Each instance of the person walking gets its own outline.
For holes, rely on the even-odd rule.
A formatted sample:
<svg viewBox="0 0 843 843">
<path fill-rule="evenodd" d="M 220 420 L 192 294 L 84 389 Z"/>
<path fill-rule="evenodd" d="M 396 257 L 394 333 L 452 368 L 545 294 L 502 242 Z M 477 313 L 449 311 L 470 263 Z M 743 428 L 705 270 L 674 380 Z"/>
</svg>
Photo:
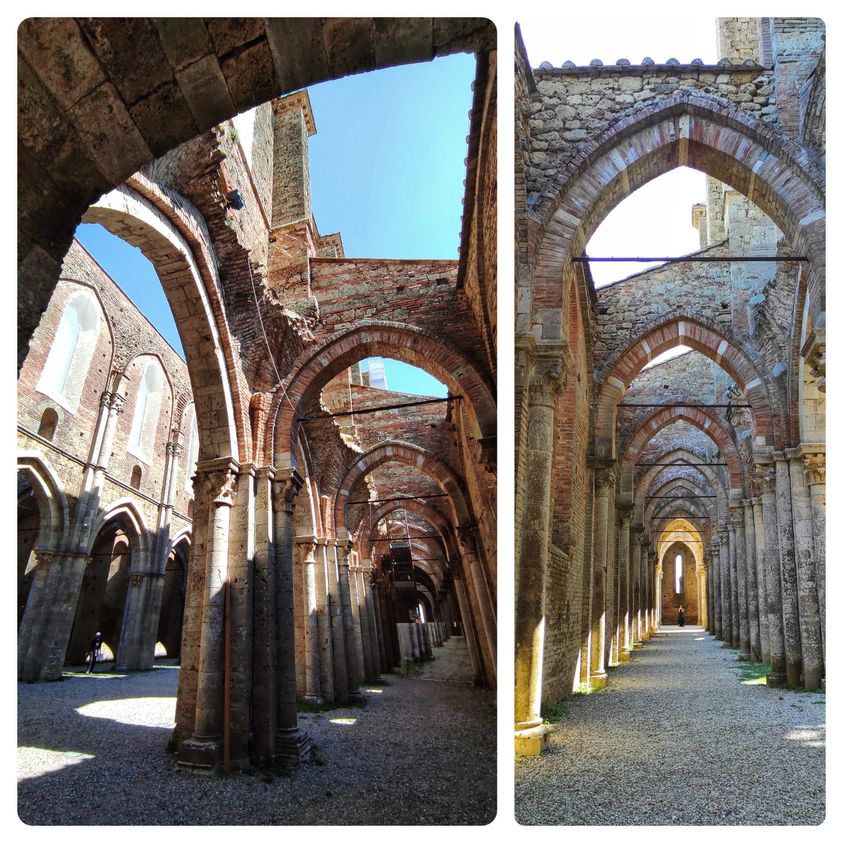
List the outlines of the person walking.
<svg viewBox="0 0 843 843">
<path fill-rule="evenodd" d="M 685 626 L 685 617 L 684 610 L 682 606 L 680 606 L 678 612 L 678 626 L 681 628 Z"/>
<path fill-rule="evenodd" d="M 90 642 L 90 648 L 89 657 L 90 661 L 86 672 L 90 674 L 94 671 L 94 666 L 101 652 L 102 642 L 102 635 L 98 630 Z"/>
</svg>

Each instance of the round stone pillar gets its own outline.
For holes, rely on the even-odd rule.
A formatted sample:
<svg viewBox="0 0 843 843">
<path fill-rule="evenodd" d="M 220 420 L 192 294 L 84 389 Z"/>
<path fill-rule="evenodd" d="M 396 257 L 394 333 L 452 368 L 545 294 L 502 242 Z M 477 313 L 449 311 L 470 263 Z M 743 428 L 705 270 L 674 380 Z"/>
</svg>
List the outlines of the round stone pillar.
<svg viewBox="0 0 843 843">
<path fill-rule="evenodd" d="M 607 679 L 605 656 L 606 648 L 607 618 L 606 588 L 607 574 L 607 533 L 609 509 L 614 497 L 615 471 L 613 465 L 598 468 L 595 472 L 595 509 L 592 580 L 592 622 L 591 683 L 593 687 L 600 688 L 605 686 Z"/>
<path fill-rule="evenodd" d="M 743 499 L 742 503 L 743 509 L 745 549 L 745 580 L 749 633 L 749 641 L 750 655 L 753 662 L 761 662 L 760 631 L 758 609 L 758 591 L 755 540 L 754 520 L 752 510 L 752 505 L 750 499 Z"/>
<path fill-rule="evenodd" d="M 740 650 L 739 655 L 739 660 L 751 660 L 747 576 L 747 563 L 744 521 L 744 508 L 741 502 L 730 504 L 731 522 L 730 526 L 735 543 L 735 566 L 738 608 L 738 623 L 739 631 L 738 642 Z"/>
<path fill-rule="evenodd" d="M 823 660 L 825 660 L 825 642 L 826 636 L 825 613 L 825 560 L 826 552 L 825 541 L 826 523 L 825 500 L 825 456 L 824 445 L 802 445 L 801 447 L 806 481 L 809 487 L 814 544 L 814 553 L 817 583 L 817 591 L 823 647 Z"/>
<path fill-rule="evenodd" d="M 799 448 L 785 451 L 789 463 L 794 542 L 794 553 L 797 577 L 799 621 L 802 658 L 803 686 L 810 691 L 820 687 L 824 673 L 822 637 L 817 588 L 817 576 L 814 559 L 813 521 L 809 488 L 805 477 L 801 453 Z"/>
<path fill-rule="evenodd" d="M 765 556 L 765 579 L 766 585 L 771 671 L 766 682 L 769 687 L 785 686 L 787 680 L 782 607 L 781 560 L 779 553 L 776 496 L 776 471 L 773 464 L 757 464 L 755 470 L 761 490 L 763 516 Z"/>
<path fill-rule="evenodd" d="M 721 593 L 723 640 L 723 647 L 731 647 L 733 638 L 733 616 L 732 611 L 731 568 L 730 533 L 729 528 L 724 526 L 718 529 L 720 554 L 719 555 L 721 579 L 720 587 Z"/>
<path fill-rule="evenodd" d="M 276 589 L 277 695 L 277 713 L 274 757 L 290 762 L 297 763 L 309 753 L 310 743 L 306 733 L 299 729 L 297 720 L 293 567 L 293 537 L 292 520 L 294 500 L 303 484 L 303 479 L 295 469 L 276 470 L 273 486 L 275 578 Z"/>
<path fill-rule="evenodd" d="M 545 581 L 550 542 L 550 508 L 554 431 L 554 409 L 559 393 L 564 386 L 564 373 L 558 347 L 538 349 L 529 378 L 529 394 L 525 465 L 524 502 L 522 521 L 521 553 L 516 565 L 515 662 L 515 728 L 517 732 L 533 729 L 541 725 L 542 675 L 544 652 Z M 464 627 L 468 626 L 471 618 L 463 613 Z"/>
<path fill-rule="evenodd" d="M 776 452 L 774 456 L 776 480 L 776 501 L 779 555 L 781 563 L 782 602 L 783 629 L 784 633 L 787 683 L 789 687 L 800 687 L 802 682 L 802 647 L 800 627 L 798 582 L 793 535 L 793 519 L 790 484 L 790 471 L 789 462 L 783 452 Z"/>
<path fill-rule="evenodd" d="M 759 634 L 761 654 L 761 661 L 769 664 L 770 658 L 769 623 L 767 593 L 767 574 L 765 560 L 765 530 L 764 530 L 762 501 L 760 496 L 751 499 L 753 517 L 756 563 L 756 578 L 758 593 Z"/>
<path fill-rule="evenodd" d="M 620 662 L 629 661 L 629 654 L 632 648 L 632 640 L 630 626 L 630 609 L 631 605 L 630 592 L 631 581 L 630 546 L 630 526 L 632 515 L 632 504 L 618 506 L 617 512 L 618 534 L 618 556 L 617 560 L 619 589 L 618 594 L 618 658 Z"/>
</svg>

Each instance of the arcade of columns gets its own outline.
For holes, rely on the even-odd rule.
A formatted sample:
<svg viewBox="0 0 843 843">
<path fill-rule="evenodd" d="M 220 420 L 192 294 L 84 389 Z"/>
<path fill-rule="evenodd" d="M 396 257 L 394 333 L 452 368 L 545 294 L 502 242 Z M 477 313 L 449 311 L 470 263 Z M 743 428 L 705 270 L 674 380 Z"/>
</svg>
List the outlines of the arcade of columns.
<svg viewBox="0 0 843 843">
<path fill-rule="evenodd" d="M 663 624 L 675 624 L 678 605 L 742 660 L 769 663 L 768 685 L 816 689 L 824 684 L 825 469 L 824 196 L 824 30 L 816 19 L 719 19 L 720 63 L 616 64 L 531 68 L 519 38 L 516 60 L 516 211 L 518 312 L 516 319 L 516 752 L 537 755 L 548 742 L 542 707 L 583 689 L 599 689 L 611 681 L 607 668 L 625 661 Z M 629 193 L 680 164 L 707 173 L 707 202 L 692 209 L 702 250 L 683 262 L 670 263 L 595 290 L 584 248 L 598 224 Z M 665 351 L 682 346 L 691 352 L 645 367 Z"/>
<path fill-rule="evenodd" d="M 496 67 L 493 26 L 481 19 L 319 20 L 188 21 L 46 19 L 24 23 L 20 35 L 27 121 L 72 122 L 66 153 L 89 163 L 84 189 L 72 189 L 61 175 L 57 191 L 71 190 L 78 203 L 57 201 L 48 215 L 22 178 L 25 212 L 22 261 L 21 334 L 24 347 L 58 277 L 60 262 L 81 213 L 144 251 L 159 275 L 184 345 L 199 435 L 174 746 L 182 766 L 200 768 L 301 759 L 310 746 L 297 721 L 296 698 L 354 700 L 363 681 L 397 665 L 393 623 L 408 620 L 386 612 L 390 585 L 374 550 L 385 514 L 371 522 L 367 501 L 393 497 L 418 510 L 430 538 L 427 583 L 430 628 L 422 639 L 438 641 L 456 627 L 466 635 L 475 682 L 494 688 L 496 671 L 495 373 Z M 306 90 L 267 102 L 281 92 L 326 79 L 459 51 L 476 53 L 476 68 L 469 124 L 460 260 L 356 260 L 345 256 L 339 234 L 320 235 L 312 215 L 306 139 L 317 131 Z M 353 388 L 349 374 L 364 358 L 390 357 L 424 369 L 448 387 L 448 403 L 398 434 L 358 416 L 354 437 L 343 436 L 329 409 L 331 388 Z M 21 674 L 27 678 L 55 678 L 60 673 L 74 612 L 78 587 L 90 542 L 75 527 L 33 583 L 21 629 Z M 69 85 L 84 90 L 102 76 L 108 79 L 111 113 L 131 112 L 138 121 L 128 142 L 85 144 L 94 126 L 109 124 L 93 101 L 85 114 L 65 112 Z M 139 571 L 132 582 L 145 644 L 160 597 L 162 570 Z M 177 121 L 141 119 L 148 92 L 169 77 L 187 114 Z M 106 388 L 96 451 L 107 451 L 128 388 L 117 372 Z M 257 103 L 252 167 L 226 118 Z M 68 501 L 71 523 L 91 528 L 84 504 Z M 46 153 L 28 131 L 21 141 L 35 161 Z M 302 60 L 288 67 L 289 44 L 296 44 Z M 386 392 L 375 403 L 410 397 Z M 146 55 L 142 66 L 126 59 L 128 53 Z M 144 660 L 152 660 L 150 646 L 137 646 Z M 71 78 L 56 71 L 57 54 Z M 106 472 L 94 455 L 91 470 Z"/>
</svg>

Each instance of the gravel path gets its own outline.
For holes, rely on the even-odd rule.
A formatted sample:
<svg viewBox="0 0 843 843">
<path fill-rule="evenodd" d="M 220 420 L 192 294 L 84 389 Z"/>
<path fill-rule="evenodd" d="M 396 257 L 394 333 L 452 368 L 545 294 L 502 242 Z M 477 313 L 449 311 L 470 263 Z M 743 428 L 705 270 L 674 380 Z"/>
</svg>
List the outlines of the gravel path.
<svg viewBox="0 0 843 843">
<path fill-rule="evenodd" d="M 494 819 L 496 798 L 495 741 L 495 698 L 493 693 L 460 684 L 387 676 L 388 686 L 366 688 L 367 706 L 301 715 L 316 747 L 311 759 L 286 776 L 236 773 L 228 777 L 201 775 L 178 770 L 164 748 L 172 730 L 178 674 L 177 667 L 156 667 L 152 672 L 124 675 L 73 676 L 60 682 L 18 686 L 18 809 L 20 818 L 28 824 L 165 824 L 184 825 L 217 824 L 484 824 Z"/>
<path fill-rule="evenodd" d="M 626 664 L 611 670 L 608 689 L 592 695 L 578 695 L 568 701 L 547 753 L 538 759 L 522 759 L 516 763 L 516 819 L 523 824 L 609 825 L 764 825 L 819 824 L 824 817 L 825 694 L 775 690 L 739 681 L 743 664 L 699 627 L 666 627 Z"/>
</svg>

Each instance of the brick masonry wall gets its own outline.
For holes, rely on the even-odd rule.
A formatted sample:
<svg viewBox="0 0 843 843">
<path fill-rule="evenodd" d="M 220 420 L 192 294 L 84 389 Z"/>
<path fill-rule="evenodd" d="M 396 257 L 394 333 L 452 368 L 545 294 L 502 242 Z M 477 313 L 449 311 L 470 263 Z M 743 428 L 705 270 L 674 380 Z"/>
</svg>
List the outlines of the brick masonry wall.
<svg viewBox="0 0 843 843">
<path fill-rule="evenodd" d="M 99 413 L 101 393 L 109 388 L 111 370 L 125 371 L 128 377 L 121 392 L 126 396 L 124 411 L 119 417 L 99 509 L 106 511 L 119 499 L 132 498 L 142 512 L 148 529 L 154 530 L 163 485 L 166 447 L 173 426 L 180 422 L 184 407 L 192 400 L 186 364 L 155 330 L 121 290 L 78 242 L 74 241 L 63 265 L 62 279 L 36 332 L 31 349 L 22 369 L 18 387 L 18 424 L 36 434 L 43 409 L 53 407 L 60 417 L 51 445 L 28 434 L 19 434 L 19 447 L 42 451 L 57 474 L 69 501 L 74 504 L 82 484 L 84 463 L 88 460 Z M 38 391 L 36 387 L 65 307 L 74 292 L 82 288 L 94 290 L 102 307 L 102 325 L 77 412 L 72 414 Z M 138 387 L 144 363 L 153 356 L 159 360 L 166 375 L 150 464 L 145 463 L 127 451 Z M 183 488 L 186 450 L 180 456 L 180 473 L 172 533 L 191 525 L 186 516 L 189 496 Z M 143 471 L 139 495 L 129 486 L 134 465 L 139 465 Z M 183 431 L 185 443 L 189 431 Z"/>
</svg>

